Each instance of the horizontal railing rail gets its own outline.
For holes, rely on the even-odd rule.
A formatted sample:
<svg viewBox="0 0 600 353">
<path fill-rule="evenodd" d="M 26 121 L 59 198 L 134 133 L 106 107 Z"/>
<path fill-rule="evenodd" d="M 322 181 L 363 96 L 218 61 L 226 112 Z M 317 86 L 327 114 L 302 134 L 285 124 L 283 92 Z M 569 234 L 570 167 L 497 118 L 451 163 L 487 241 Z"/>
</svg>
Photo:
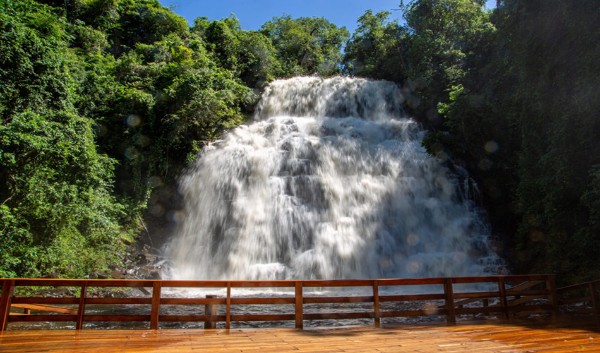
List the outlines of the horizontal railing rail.
<svg viewBox="0 0 600 353">
<path fill-rule="evenodd" d="M 600 322 L 600 280 L 597 280 L 563 287 L 557 289 L 557 298 L 560 305 L 569 306 L 576 309 L 583 308 L 587 308 L 591 307 L 593 314 L 598 322 Z"/>
<path fill-rule="evenodd" d="M 305 320 L 370 319 L 377 327 L 383 318 L 430 316 L 445 316 L 447 322 L 453 324 L 459 315 L 496 314 L 506 319 L 517 314 L 544 311 L 555 315 L 558 311 L 557 293 L 554 275 L 510 275 L 500 276 L 433 278 L 333 280 L 210 281 L 174 280 L 107 280 L 63 279 L 0 279 L 2 290 L 0 300 L 0 330 L 5 330 L 10 322 L 75 322 L 75 329 L 82 329 L 85 322 L 149 322 L 149 329 L 159 329 L 160 323 L 183 322 L 204 322 L 204 327 L 213 328 L 221 321 L 228 330 L 232 322 L 249 321 L 294 321 L 296 328 L 303 328 Z M 113 297 L 90 294 L 90 289 L 137 288 L 148 296 Z M 120 310 L 102 314 L 90 312 L 90 306 L 144 306 L 146 313 L 125 314 Z M 42 287 L 70 289 L 69 294 L 58 297 L 22 293 L 37 293 L 31 289 Z M 278 306 L 277 311 L 284 307 L 287 311 L 254 313 L 243 309 L 250 305 Z M 204 311 L 182 314 L 170 307 L 204 305 Z M 208 289 L 222 294 L 202 296 L 192 290 Z M 232 291 L 241 290 L 242 294 L 233 295 Z M 259 288 L 264 291 L 247 291 Z"/>
</svg>

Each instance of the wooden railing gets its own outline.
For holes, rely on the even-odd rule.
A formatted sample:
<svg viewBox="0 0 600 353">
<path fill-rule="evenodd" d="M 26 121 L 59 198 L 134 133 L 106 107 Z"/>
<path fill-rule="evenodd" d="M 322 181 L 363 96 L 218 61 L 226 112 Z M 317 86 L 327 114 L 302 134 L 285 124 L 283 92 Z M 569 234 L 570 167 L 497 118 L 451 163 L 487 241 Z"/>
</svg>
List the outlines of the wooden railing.
<svg viewBox="0 0 600 353">
<path fill-rule="evenodd" d="M 0 279 L 2 289 L 0 303 L 0 330 L 5 330 L 10 322 L 74 322 L 76 329 L 82 329 L 85 322 L 149 322 L 149 329 L 158 329 L 161 323 L 178 322 L 204 322 L 206 327 L 216 327 L 216 322 L 223 322 L 226 329 L 230 328 L 232 322 L 249 321 L 293 321 L 296 328 L 303 328 L 305 320 L 370 319 L 377 327 L 383 318 L 427 316 L 445 316 L 447 323 L 455 323 L 458 315 L 494 314 L 508 319 L 514 314 L 536 311 L 558 313 L 554 275 L 526 275 L 522 276 L 497 276 L 411 279 L 333 280 L 224 281 L 132 280 L 9 279 Z M 122 298 L 106 297 L 88 294 L 96 289 L 123 288 L 137 288 L 148 294 L 142 297 L 131 295 Z M 138 314 L 117 314 L 110 310 L 108 314 L 89 313 L 90 306 L 108 306 L 112 308 L 131 305 L 142 306 L 150 313 Z M 69 290 L 74 294 L 58 297 L 17 294 L 33 292 L 36 287 L 54 287 Z M 249 313 L 249 305 L 275 305 L 279 308 L 289 307 L 284 313 Z M 181 292 L 171 290 L 192 289 L 207 289 L 223 292 L 221 296 L 206 296 L 196 293 L 181 297 Z M 194 311 L 190 314 L 177 314 L 167 312 L 174 306 L 200 306 L 205 305 L 204 313 Z M 232 295 L 233 290 L 259 288 L 263 291 Z M 276 294 L 266 295 L 266 290 L 276 290 Z M 348 309 L 350 303 L 361 303 Z M 315 305 L 328 306 L 315 309 Z M 16 312 L 19 308 L 26 312 Z"/>
<path fill-rule="evenodd" d="M 600 324 L 600 280 L 599 280 L 563 287 L 557 289 L 558 301 L 560 305 L 563 305 L 573 311 L 587 311 L 591 308 L 595 318 Z"/>
</svg>

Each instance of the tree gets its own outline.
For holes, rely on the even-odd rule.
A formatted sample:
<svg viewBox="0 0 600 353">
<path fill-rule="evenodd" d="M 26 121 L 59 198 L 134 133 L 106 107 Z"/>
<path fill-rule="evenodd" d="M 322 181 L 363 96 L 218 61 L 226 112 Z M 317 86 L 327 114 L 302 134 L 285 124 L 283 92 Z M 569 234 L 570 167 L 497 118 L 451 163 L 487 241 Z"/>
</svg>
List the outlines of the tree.
<svg viewBox="0 0 600 353">
<path fill-rule="evenodd" d="M 72 276 L 82 276 L 93 273 L 106 272 L 110 263 L 114 261 L 126 235 L 119 223 L 122 216 L 122 206 L 112 195 L 112 187 L 114 160 L 97 152 L 92 129 L 93 121 L 78 114 L 75 108 L 75 92 L 76 82 L 71 71 L 75 59 L 68 51 L 68 24 L 54 13 L 53 8 L 30 1 L 8 5 L 0 15 L 1 40 L 0 45 L 0 76 L 4 88 L 0 93 L 2 120 L 0 127 L 0 255 L 0 276 L 37 276 L 54 273 Z"/>
<path fill-rule="evenodd" d="M 389 12 L 380 12 L 374 15 L 371 10 L 367 10 L 358 20 L 359 25 L 356 31 L 345 45 L 344 63 L 345 69 L 350 75 L 380 79 L 384 79 L 401 83 L 406 80 L 407 71 L 405 58 L 407 30 L 395 21 L 388 23 Z"/>
<path fill-rule="evenodd" d="M 318 74 L 324 76 L 329 76 L 339 73 L 342 56 L 341 47 L 348 38 L 349 34 L 345 27 L 340 28 L 323 18 L 303 18 L 293 19 L 289 16 L 281 16 L 266 22 L 261 28 L 261 32 L 271 40 L 277 52 L 277 57 L 282 66 L 283 76 L 288 77 L 299 75 L 305 75 Z"/>
<path fill-rule="evenodd" d="M 210 21 L 206 18 L 199 18 L 195 20 L 195 24 L 191 31 L 202 39 L 207 45 L 209 52 L 213 55 L 213 59 L 222 67 L 231 71 L 249 87 L 262 88 L 281 73 L 281 66 L 276 57 L 276 52 L 270 40 L 263 33 L 255 31 L 247 31 L 241 30 L 238 19 L 232 16 L 219 21 Z"/>
<path fill-rule="evenodd" d="M 408 63 L 408 76 L 412 86 L 420 98 L 420 104 L 413 104 L 416 114 L 422 117 L 430 127 L 435 128 L 440 125 L 437 109 L 438 102 L 447 102 L 449 91 L 460 84 L 467 72 L 467 63 L 470 56 L 474 54 L 480 38 L 487 36 L 494 29 L 484 8 L 484 0 L 416 0 L 402 6 L 409 31 L 407 57 Z"/>
<path fill-rule="evenodd" d="M 207 49 L 208 43 L 188 30 L 185 20 L 162 7 L 155 0 L 100 0 L 64 2 L 24 0 L 4 3 L 0 18 L 0 76 L 3 86 L 0 96 L 1 119 L 0 136 L 0 276 L 100 276 L 119 266 L 118 261 L 135 232 L 139 231 L 141 215 L 146 208 L 151 192 L 162 185 L 172 183 L 203 145 L 243 120 L 246 106 L 252 104 L 254 97 L 235 75 L 244 71 L 244 67 L 225 69 Z"/>
<path fill-rule="evenodd" d="M 521 150 L 519 156 L 519 183 L 516 195 L 522 219 L 517 240 L 521 250 L 522 259 L 521 266 L 535 270 L 545 270 L 560 274 L 586 273 L 587 279 L 596 278 L 600 272 L 597 261 L 582 255 L 600 251 L 599 235 L 587 232 L 594 228 L 595 203 L 589 203 L 589 195 L 595 191 L 596 169 L 600 162 L 600 143 L 597 137 L 600 130 L 600 104 L 593 94 L 600 70 L 597 58 L 600 54 L 600 50 L 596 44 L 600 38 L 600 31 L 595 24 L 600 16 L 600 11 L 595 1 L 564 2 L 520 1 L 504 1 L 500 10 L 510 13 L 508 31 L 518 75 L 517 92 L 524 99 L 519 111 L 521 138 Z M 539 260 L 530 264 L 531 255 L 537 255 Z"/>
<path fill-rule="evenodd" d="M 593 1 L 561 2 L 508 0 L 500 2 L 491 17 L 496 31 L 470 31 L 469 52 L 459 64 L 454 60 L 431 67 L 456 68 L 448 72 L 461 74 L 436 76 L 450 86 L 447 100 L 439 99 L 438 110 L 444 119 L 440 131 L 431 133 L 427 139 L 429 151 L 442 156 L 448 156 L 466 166 L 479 183 L 496 232 L 502 234 L 508 249 L 509 258 L 517 272 L 542 272 L 557 273 L 566 282 L 597 278 L 600 271 L 595 257 L 600 248 L 597 232 L 598 203 L 592 201 L 598 186 L 597 170 L 600 159 L 600 145 L 596 137 L 600 131 L 600 104 L 592 95 L 600 69 L 597 61 L 600 32 L 594 24 L 600 16 L 599 10 Z M 442 86 L 423 89 L 431 97 L 443 97 Z M 436 22 L 427 26 L 443 32 L 444 26 Z M 435 18 L 432 8 L 426 6 L 421 9 Z M 446 68 L 436 75 L 447 73 Z"/>
</svg>

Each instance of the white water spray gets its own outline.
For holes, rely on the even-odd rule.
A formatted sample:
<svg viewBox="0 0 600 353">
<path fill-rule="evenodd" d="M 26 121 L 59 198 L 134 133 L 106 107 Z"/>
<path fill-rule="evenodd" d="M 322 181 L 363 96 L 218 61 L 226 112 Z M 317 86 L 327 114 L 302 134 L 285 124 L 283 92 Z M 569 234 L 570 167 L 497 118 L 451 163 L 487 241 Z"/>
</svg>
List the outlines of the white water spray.
<svg viewBox="0 0 600 353">
<path fill-rule="evenodd" d="M 185 218 L 165 252 L 171 264 L 166 277 L 180 279 L 314 279 L 456 276 L 494 273 L 500 260 L 489 247 L 488 230 L 475 209 L 458 191 L 457 181 L 441 163 L 426 153 L 421 143 L 424 132 L 416 122 L 404 116 L 402 110 L 403 97 L 398 87 L 388 82 L 346 78 L 326 79 L 302 77 L 274 82 L 267 88 L 257 108 L 255 122 L 233 130 L 220 141 L 207 147 L 193 167 L 181 181 L 181 190 L 185 198 Z"/>
</svg>

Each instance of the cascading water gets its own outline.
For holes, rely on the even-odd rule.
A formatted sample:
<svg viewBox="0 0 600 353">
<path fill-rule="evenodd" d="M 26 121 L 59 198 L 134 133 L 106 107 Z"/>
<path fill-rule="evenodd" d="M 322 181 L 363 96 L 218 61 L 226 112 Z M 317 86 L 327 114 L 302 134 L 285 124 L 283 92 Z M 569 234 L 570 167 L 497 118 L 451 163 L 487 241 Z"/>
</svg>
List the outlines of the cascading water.
<svg viewBox="0 0 600 353">
<path fill-rule="evenodd" d="M 457 181 L 439 161 L 427 154 L 421 144 L 424 132 L 416 122 L 403 115 L 403 97 L 399 88 L 390 82 L 338 77 L 329 79 L 301 77 L 273 82 L 266 90 L 258 106 L 254 122 L 231 131 L 223 139 L 207 147 L 193 167 L 181 181 L 181 189 L 185 199 L 185 218 L 165 250 L 170 266 L 166 277 L 180 279 L 315 279 L 454 276 L 493 273 L 499 260 L 489 246 L 488 231 L 477 210 L 460 194 Z"/>
</svg>

